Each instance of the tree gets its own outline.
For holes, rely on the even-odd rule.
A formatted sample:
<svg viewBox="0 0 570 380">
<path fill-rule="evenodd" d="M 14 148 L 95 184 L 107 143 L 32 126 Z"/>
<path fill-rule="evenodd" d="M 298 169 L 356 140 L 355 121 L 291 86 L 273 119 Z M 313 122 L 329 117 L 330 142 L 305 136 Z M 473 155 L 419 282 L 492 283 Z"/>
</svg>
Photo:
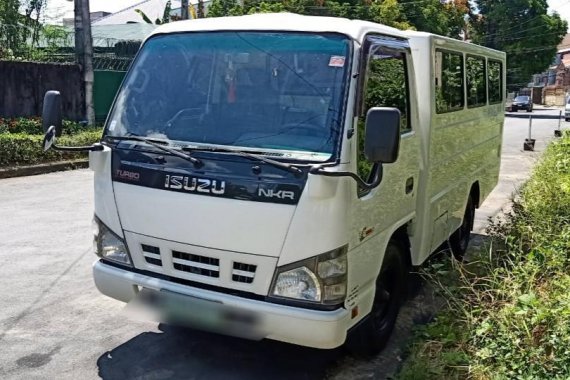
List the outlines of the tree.
<svg viewBox="0 0 570 380">
<path fill-rule="evenodd" d="M 171 19 L 170 13 L 171 11 L 171 1 L 169 0 L 166 4 L 164 9 L 162 18 L 157 18 L 154 22 L 154 24 L 159 25 L 167 23 L 169 23 Z M 153 24 L 153 23 L 150 19 L 143 11 L 139 9 L 135 9 L 134 11 L 140 15 L 143 20 L 144 21 L 148 24 Z"/>
<path fill-rule="evenodd" d="M 416 0 L 400 0 L 404 15 L 417 30 L 429 32 L 454 38 L 459 38 L 465 27 L 466 23 L 465 18 L 471 11 L 467 0 L 456 0 L 448 2 L 443 2 L 439 0 L 428 0 L 420 2 Z"/>
<path fill-rule="evenodd" d="M 22 32 L 22 28 L 19 24 L 20 16 L 18 11 L 19 7 L 19 0 L 0 0 L 0 51 L 0 58 L 3 55 L 8 56 L 22 45 L 24 41 L 24 36 Z"/>
<path fill-rule="evenodd" d="M 567 31 L 568 25 L 557 13 L 549 14 L 547 0 L 477 0 L 476 3 L 480 13 L 472 15 L 471 20 L 473 31 L 472 37 L 474 42 L 494 49 L 505 51 L 507 55 L 507 85 L 510 90 L 515 90 L 527 84 L 533 74 L 545 71 L 553 61 L 557 50 L 557 46 L 562 40 Z"/>
</svg>

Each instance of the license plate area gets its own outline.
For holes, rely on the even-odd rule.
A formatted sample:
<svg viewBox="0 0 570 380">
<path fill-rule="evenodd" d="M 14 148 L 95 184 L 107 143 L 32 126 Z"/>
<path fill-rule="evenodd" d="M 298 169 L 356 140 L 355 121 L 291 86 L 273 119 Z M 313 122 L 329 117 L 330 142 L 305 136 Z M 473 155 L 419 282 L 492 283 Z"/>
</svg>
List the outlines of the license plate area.
<svg viewBox="0 0 570 380">
<path fill-rule="evenodd" d="M 226 305 L 221 302 L 192 296 L 163 289 L 159 291 L 146 288 L 142 288 L 135 300 L 137 307 L 150 311 L 153 320 L 163 323 L 185 326 L 210 331 L 256 340 L 262 339 L 264 335 L 261 331 L 261 316 L 257 313 Z"/>
</svg>

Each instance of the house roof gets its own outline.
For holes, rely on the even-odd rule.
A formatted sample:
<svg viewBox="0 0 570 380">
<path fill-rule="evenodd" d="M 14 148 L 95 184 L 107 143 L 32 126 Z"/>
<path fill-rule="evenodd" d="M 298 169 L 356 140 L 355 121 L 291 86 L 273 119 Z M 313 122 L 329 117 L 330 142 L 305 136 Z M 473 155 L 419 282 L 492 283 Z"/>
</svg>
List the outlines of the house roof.
<svg viewBox="0 0 570 380">
<path fill-rule="evenodd" d="M 91 29 L 92 33 L 93 45 L 95 47 L 113 47 L 119 40 L 142 41 L 158 26 L 151 24 L 142 23 L 138 24 L 108 25 L 92 25 Z M 59 47 L 74 47 L 74 34 L 72 28 L 66 28 L 67 32 L 65 40 L 57 42 Z M 40 36 L 38 44 L 39 47 L 47 47 L 48 43 L 44 36 Z"/>
<path fill-rule="evenodd" d="M 567 34 L 566 34 L 561 42 L 558 46 L 557 49 L 558 53 L 560 53 L 570 51 L 570 33 L 569 33 Z"/>
<path fill-rule="evenodd" d="M 163 13 L 168 0 L 144 0 L 112 14 L 99 18 L 92 23 L 93 26 L 98 25 L 118 25 L 130 23 L 144 23 L 142 17 L 134 9 L 140 9 L 148 18 L 154 22 L 157 18 L 162 19 Z M 180 0 L 171 0 L 171 9 L 180 8 Z"/>
</svg>

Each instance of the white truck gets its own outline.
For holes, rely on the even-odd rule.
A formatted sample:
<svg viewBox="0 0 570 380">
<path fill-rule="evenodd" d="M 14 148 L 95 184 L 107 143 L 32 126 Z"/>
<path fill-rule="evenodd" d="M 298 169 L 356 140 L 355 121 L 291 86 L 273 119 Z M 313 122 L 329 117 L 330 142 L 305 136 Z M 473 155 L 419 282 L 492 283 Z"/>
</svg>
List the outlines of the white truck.
<svg viewBox="0 0 570 380">
<path fill-rule="evenodd" d="M 161 319 L 254 339 L 266 338 L 328 350 L 346 343 L 362 354 L 378 352 L 388 339 L 405 296 L 410 268 L 421 265 L 446 240 L 457 258 L 466 251 L 476 212 L 498 181 L 504 114 L 505 82 L 505 53 L 457 40 L 355 20 L 287 14 L 263 14 L 237 17 L 202 19 L 161 25 L 145 40 L 117 95 L 100 143 L 87 147 L 61 147 L 53 143 L 61 128 L 61 99 L 56 91 L 47 92 L 44 104 L 44 148 L 88 150 L 95 191 L 95 252 L 99 258 L 93 265 L 95 284 L 103 294 L 124 302 L 138 302 L 162 311 Z"/>
</svg>

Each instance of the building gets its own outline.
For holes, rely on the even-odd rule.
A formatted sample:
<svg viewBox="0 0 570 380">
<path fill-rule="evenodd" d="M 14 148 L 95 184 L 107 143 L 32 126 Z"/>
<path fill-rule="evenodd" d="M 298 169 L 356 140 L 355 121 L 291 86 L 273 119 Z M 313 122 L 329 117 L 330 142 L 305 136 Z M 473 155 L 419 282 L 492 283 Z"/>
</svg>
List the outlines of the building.
<svg viewBox="0 0 570 380">
<path fill-rule="evenodd" d="M 101 11 L 97 11 L 95 12 L 90 12 L 90 16 L 91 22 L 97 21 L 99 19 L 103 17 L 107 16 L 111 14 L 110 12 Z M 75 18 L 72 17 L 68 18 L 63 18 L 63 26 L 68 27 L 74 27 L 74 19 Z"/>
<path fill-rule="evenodd" d="M 544 104 L 550 106 L 564 106 L 567 95 L 570 91 L 570 34 L 569 32 L 558 46 L 556 57 L 552 65 L 543 73 L 533 75 L 532 81 L 528 86 L 534 102 L 538 104 Z"/>
</svg>

